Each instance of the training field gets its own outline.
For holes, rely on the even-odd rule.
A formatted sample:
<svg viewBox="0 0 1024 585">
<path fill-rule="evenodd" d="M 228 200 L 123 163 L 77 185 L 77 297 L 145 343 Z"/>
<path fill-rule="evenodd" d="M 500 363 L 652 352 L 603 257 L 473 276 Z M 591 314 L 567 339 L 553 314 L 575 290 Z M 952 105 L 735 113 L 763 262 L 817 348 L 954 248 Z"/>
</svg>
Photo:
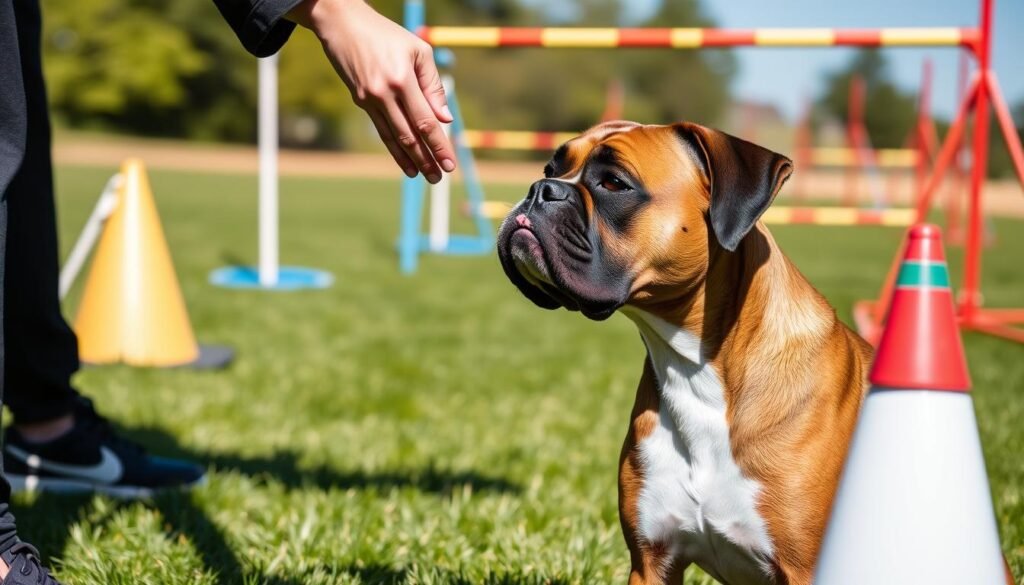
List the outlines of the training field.
<svg viewBox="0 0 1024 585">
<path fill-rule="evenodd" d="M 417 275 L 403 278 L 396 270 L 397 182 L 285 178 L 282 183 L 282 261 L 330 269 L 339 280 L 330 290 L 298 293 L 239 292 L 215 289 L 205 282 L 209 270 L 228 263 L 255 261 L 256 179 L 246 176 L 152 172 L 152 184 L 199 340 L 237 348 L 238 361 L 224 372 L 157 371 L 110 367 L 86 369 L 76 381 L 125 432 L 159 453 L 203 460 L 212 470 L 208 485 L 189 494 L 171 494 L 146 502 L 122 502 L 100 497 L 19 497 L 15 507 L 23 537 L 39 545 L 68 584 L 288 584 L 367 583 L 468 584 L 625 583 L 629 563 L 616 513 L 616 463 L 644 353 L 634 326 L 620 315 L 599 324 L 565 311 L 549 312 L 532 307 L 506 280 L 495 258 L 425 258 Z M 970 334 L 966 338 L 976 405 L 1003 542 L 1015 574 L 1024 574 L 1024 347 Z M 848 320 L 853 300 L 874 295 L 897 243 L 899 229 L 789 227 L 772 229 L 783 248 Z M 985 258 L 986 301 L 993 306 L 1024 306 L 1024 222 L 995 221 L 998 241 Z M 62 168 L 57 176 L 62 243 L 67 251 L 112 169 Z M 526 186 L 491 189 L 491 197 L 515 199 Z M 959 279 L 959 250 L 951 249 L 954 278 Z M 692 571 L 688 583 L 706 582 Z M 73 316 L 75 295 L 66 307 Z"/>
</svg>

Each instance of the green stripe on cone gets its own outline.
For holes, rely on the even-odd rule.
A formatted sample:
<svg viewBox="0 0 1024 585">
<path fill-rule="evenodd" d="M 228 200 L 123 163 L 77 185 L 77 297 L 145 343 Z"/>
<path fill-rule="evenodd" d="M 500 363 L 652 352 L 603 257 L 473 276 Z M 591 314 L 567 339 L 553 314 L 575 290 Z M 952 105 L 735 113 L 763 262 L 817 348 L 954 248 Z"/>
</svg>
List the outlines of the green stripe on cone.
<svg viewBox="0 0 1024 585">
<path fill-rule="evenodd" d="M 947 265 L 944 263 L 903 262 L 896 283 L 897 287 L 944 288 L 949 288 L 950 284 Z"/>
</svg>

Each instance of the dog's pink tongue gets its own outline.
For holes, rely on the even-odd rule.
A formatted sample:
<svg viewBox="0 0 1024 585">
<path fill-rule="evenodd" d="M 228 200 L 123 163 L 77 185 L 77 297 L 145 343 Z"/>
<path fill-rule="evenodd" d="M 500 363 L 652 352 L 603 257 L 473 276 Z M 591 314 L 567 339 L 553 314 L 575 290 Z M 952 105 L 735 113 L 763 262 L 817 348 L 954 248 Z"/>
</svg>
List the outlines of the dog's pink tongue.
<svg viewBox="0 0 1024 585">
<path fill-rule="evenodd" d="M 533 227 L 528 217 L 524 214 L 520 214 L 515 217 L 518 226 L 526 228 Z"/>
</svg>

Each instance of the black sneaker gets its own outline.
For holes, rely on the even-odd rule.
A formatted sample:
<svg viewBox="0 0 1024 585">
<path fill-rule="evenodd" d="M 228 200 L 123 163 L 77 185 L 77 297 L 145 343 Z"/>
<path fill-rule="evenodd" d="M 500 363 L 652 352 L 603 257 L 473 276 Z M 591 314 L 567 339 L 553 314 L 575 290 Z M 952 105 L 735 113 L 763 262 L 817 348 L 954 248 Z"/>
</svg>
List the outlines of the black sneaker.
<svg viewBox="0 0 1024 585">
<path fill-rule="evenodd" d="M 82 397 L 74 412 L 75 422 L 71 430 L 56 439 L 43 443 L 27 442 L 13 427 L 6 430 L 3 452 L 3 471 L 14 491 L 43 491 L 59 493 L 100 492 L 117 497 L 132 498 L 150 497 L 157 490 L 193 487 L 206 481 L 203 468 L 191 462 L 150 456 L 136 443 L 117 435 L 109 422 L 97 413 L 89 399 Z"/>
<path fill-rule="evenodd" d="M 0 585 L 61 585 L 41 564 L 38 551 L 30 544 L 22 542 L 18 542 L 0 554 L 0 556 L 7 565 L 9 569 L 7 576 L 1 581 Z"/>
</svg>

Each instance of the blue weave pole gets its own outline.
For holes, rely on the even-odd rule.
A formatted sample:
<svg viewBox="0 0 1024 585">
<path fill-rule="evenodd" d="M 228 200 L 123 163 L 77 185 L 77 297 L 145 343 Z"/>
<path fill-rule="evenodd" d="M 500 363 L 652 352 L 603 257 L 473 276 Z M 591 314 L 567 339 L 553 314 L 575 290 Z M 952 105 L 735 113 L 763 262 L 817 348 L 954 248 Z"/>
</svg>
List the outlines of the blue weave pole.
<svg viewBox="0 0 1024 585">
<path fill-rule="evenodd" d="M 401 191 L 401 207 L 399 249 L 399 261 L 401 273 L 409 274 L 415 272 L 418 264 L 418 256 L 420 249 L 420 234 L 421 216 L 424 193 L 424 184 L 422 179 L 418 176 L 413 178 L 403 177 Z M 409 30 L 414 32 L 424 25 L 425 12 L 423 0 L 406 0 L 404 4 L 404 26 Z"/>
<path fill-rule="evenodd" d="M 418 255 L 421 249 L 420 239 L 421 217 L 425 188 L 425 182 L 420 175 L 413 178 L 403 177 L 401 193 L 401 216 L 400 220 L 401 232 L 399 243 L 400 269 L 402 273 L 409 274 L 416 272 L 418 264 Z"/>
<path fill-rule="evenodd" d="M 447 95 L 449 108 L 452 114 L 451 135 L 456 151 L 456 156 L 463 173 L 469 206 L 476 230 L 476 235 L 449 235 L 447 248 L 437 253 L 449 255 L 486 255 L 494 251 L 494 230 L 490 221 L 482 212 L 484 193 L 476 167 L 472 151 L 467 145 L 464 135 L 465 127 L 457 97 L 453 91 Z M 400 233 L 398 245 L 400 271 L 406 275 L 417 271 L 419 253 L 431 251 L 428 235 L 422 233 L 422 215 L 427 187 L 424 179 L 418 176 L 414 178 L 403 178 L 401 189 L 401 204 Z M 404 24 L 407 29 L 414 32 L 425 25 L 425 10 L 423 0 L 407 0 L 404 4 Z M 438 48 L 435 52 L 435 59 L 440 69 L 450 69 L 454 64 L 454 56 L 450 50 Z"/>
<path fill-rule="evenodd" d="M 472 151 L 467 144 L 465 137 L 465 127 L 456 93 L 452 91 L 448 98 L 448 104 L 453 117 L 451 129 L 457 157 L 462 168 L 471 215 L 476 224 L 477 236 L 480 240 L 480 246 L 487 249 L 493 244 L 494 232 L 491 222 L 483 213 L 482 206 L 485 197 L 476 167 Z"/>
<path fill-rule="evenodd" d="M 404 11 L 403 15 L 405 28 L 415 34 L 419 29 L 425 25 L 425 8 L 423 0 L 406 0 L 404 3 Z"/>
</svg>

